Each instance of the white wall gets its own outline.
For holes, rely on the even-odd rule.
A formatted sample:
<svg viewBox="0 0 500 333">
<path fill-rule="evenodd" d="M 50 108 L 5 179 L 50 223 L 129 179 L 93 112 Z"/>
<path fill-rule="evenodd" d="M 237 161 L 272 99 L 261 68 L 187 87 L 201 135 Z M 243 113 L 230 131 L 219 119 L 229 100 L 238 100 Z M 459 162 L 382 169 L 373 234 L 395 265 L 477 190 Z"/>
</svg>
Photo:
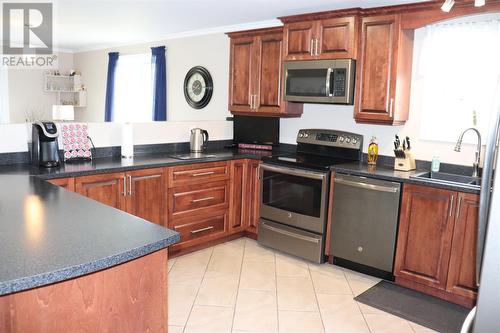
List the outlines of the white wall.
<svg viewBox="0 0 500 333">
<path fill-rule="evenodd" d="M 232 139 L 232 124 L 223 120 L 230 114 L 227 110 L 229 41 L 225 34 L 216 34 L 168 40 L 163 42 L 112 49 L 127 53 L 148 52 L 151 45 L 167 45 L 167 66 L 168 118 L 177 122 L 173 122 L 135 124 L 136 133 L 134 142 L 140 144 L 187 141 L 189 137 L 189 128 L 197 126 L 209 129 L 212 140 Z M 471 165 L 474 158 L 474 145 L 464 144 L 461 154 L 453 152 L 454 144 L 433 142 L 419 139 L 421 110 L 419 95 L 422 83 L 413 75 L 410 117 L 405 126 L 388 126 L 356 124 L 353 119 L 353 106 L 341 106 L 306 104 L 301 118 L 282 119 L 280 129 L 280 141 L 284 143 L 295 143 L 297 131 L 301 128 L 328 128 L 349 131 L 365 135 L 365 151 L 371 136 L 376 136 L 379 141 L 381 155 L 393 155 L 393 139 L 395 134 L 411 137 L 416 158 L 426 160 L 432 159 L 433 151 L 439 151 L 442 162 Z M 74 59 L 75 67 L 81 71 L 88 90 L 88 107 L 79 111 L 86 112 L 86 116 L 94 117 L 93 121 L 101 121 L 104 107 L 107 61 L 108 50 L 102 50 L 75 54 Z M 182 89 L 184 77 L 191 66 L 202 65 L 209 69 L 214 79 L 214 97 L 206 108 L 200 111 L 192 110 L 185 101 Z M 0 152 L 24 151 L 26 147 L 25 129 L 15 125 L 0 125 Z M 111 146 L 120 144 L 120 129 L 119 124 L 91 123 L 89 132 L 94 137 L 96 146 Z M 416 39 L 416 53 L 420 42 Z"/>
<path fill-rule="evenodd" d="M 44 92 L 44 76 L 46 69 L 31 69 L 8 69 L 8 76 L 9 106 L 9 119 L 10 123 L 24 123 L 27 118 L 32 118 L 31 114 L 33 114 L 39 119 L 51 119 L 52 115 L 52 105 L 57 104 L 57 98 L 56 93 L 48 93 Z M 73 53 L 58 53 L 58 68 L 60 72 L 69 72 L 73 67 Z"/>
<path fill-rule="evenodd" d="M 75 115 L 77 120 L 83 120 L 91 122 L 99 122 L 104 120 L 104 111 L 108 56 L 108 52 L 119 52 L 123 54 L 151 53 L 151 46 L 166 45 L 167 69 L 167 119 L 174 121 L 213 120 L 221 120 L 230 115 L 227 108 L 228 94 L 229 59 L 229 39 L 224 33 L 206 35 L 167 40 L 144 44 L 80 53 L 76 53 L 74 57 L 75 67 L 81 71 L 87 88 L 87 107 L 76 110 Z M 214 92 L 210 102 L 204 109 L 196 110 L 190 107 L 185 100 L 183 90 L 183 84 L 185 76 L 190 68 L 200 65 L 207 68 L 211 74 L 214 82 Z"/>
</svg>

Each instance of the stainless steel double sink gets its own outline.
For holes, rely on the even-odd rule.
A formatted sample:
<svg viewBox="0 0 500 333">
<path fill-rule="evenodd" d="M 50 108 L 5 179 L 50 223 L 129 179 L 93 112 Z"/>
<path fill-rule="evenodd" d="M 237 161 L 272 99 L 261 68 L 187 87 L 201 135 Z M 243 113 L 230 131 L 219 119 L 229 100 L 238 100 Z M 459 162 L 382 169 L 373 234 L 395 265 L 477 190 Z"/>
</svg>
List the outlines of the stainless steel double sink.
<svg viewBox="0 0 500 333">
<path fill-rule="evenodd" d="M 410 177 L 413 178 L 426 179 L 426 180 L 437 183 L 443 183 L 459 185 L 463 185 L 480 186 L 481 184 L 481 179 L 476 177 L 448 173 L 440 172 L 424 172 Z"/>
</svg>

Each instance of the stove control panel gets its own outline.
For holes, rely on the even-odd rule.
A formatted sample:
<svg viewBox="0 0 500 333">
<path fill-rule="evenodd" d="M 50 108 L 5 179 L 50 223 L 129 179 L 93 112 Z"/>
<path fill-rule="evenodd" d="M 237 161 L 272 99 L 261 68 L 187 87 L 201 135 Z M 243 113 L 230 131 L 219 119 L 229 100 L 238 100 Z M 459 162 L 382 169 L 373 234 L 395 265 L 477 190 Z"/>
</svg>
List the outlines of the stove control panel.
<svg viewBox="0 0 500 333">
<path fill-rule="evenodd" d="M 301 143 L 319 145 L 338 147 L 343 148 L 358 149 L 362 149 L 363 136 L 358 134 L 353 133 L 334 130 L 320 129 L 302 129 L 298 131 L 297 139 L 297 143 Z"/>
</svg>

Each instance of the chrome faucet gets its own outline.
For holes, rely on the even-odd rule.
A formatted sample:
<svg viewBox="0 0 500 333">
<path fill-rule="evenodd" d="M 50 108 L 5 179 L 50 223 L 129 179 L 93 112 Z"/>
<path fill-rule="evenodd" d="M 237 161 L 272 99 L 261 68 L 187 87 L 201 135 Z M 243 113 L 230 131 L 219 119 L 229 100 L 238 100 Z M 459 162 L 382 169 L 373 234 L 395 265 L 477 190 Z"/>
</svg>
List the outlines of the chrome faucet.
<svg viewBox="0 0 500 333">
<path fill-rule="evenodd" d="M 477 135 L 478 139 L 478 143 L 476 152 L 475 153 L 475 161 L 473 164 L 473 170 L 472 177 L 479 177 L 479 172 L 480 158 L 482 145 L 481 144 L 481 135 L 479 131 L 475 128 L 472 127 L 465 130 L 461 133 L 457 142 L 454 150 L 457 152 L 461 152 L 461 147 L 464 134 L 470 130 L 474 131 Z"/>
</svg>

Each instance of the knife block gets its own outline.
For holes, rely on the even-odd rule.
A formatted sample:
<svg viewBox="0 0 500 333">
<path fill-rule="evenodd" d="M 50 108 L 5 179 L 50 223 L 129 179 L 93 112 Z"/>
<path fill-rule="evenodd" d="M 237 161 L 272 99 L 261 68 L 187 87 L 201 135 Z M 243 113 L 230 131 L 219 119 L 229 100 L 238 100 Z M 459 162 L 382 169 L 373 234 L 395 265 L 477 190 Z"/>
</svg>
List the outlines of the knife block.
<svg viewBox="0 0 500 333">
<path fill-rule="evenodd" d="M 416 168 L 416 163 L 412 153 L 408 149 L 406 152 L 405 150 L 406 157 L 404 158 L 395 158 L 394 165 L 394 170 L 403 171 L 408 171 L 415 170 Z"/>
</svg>

